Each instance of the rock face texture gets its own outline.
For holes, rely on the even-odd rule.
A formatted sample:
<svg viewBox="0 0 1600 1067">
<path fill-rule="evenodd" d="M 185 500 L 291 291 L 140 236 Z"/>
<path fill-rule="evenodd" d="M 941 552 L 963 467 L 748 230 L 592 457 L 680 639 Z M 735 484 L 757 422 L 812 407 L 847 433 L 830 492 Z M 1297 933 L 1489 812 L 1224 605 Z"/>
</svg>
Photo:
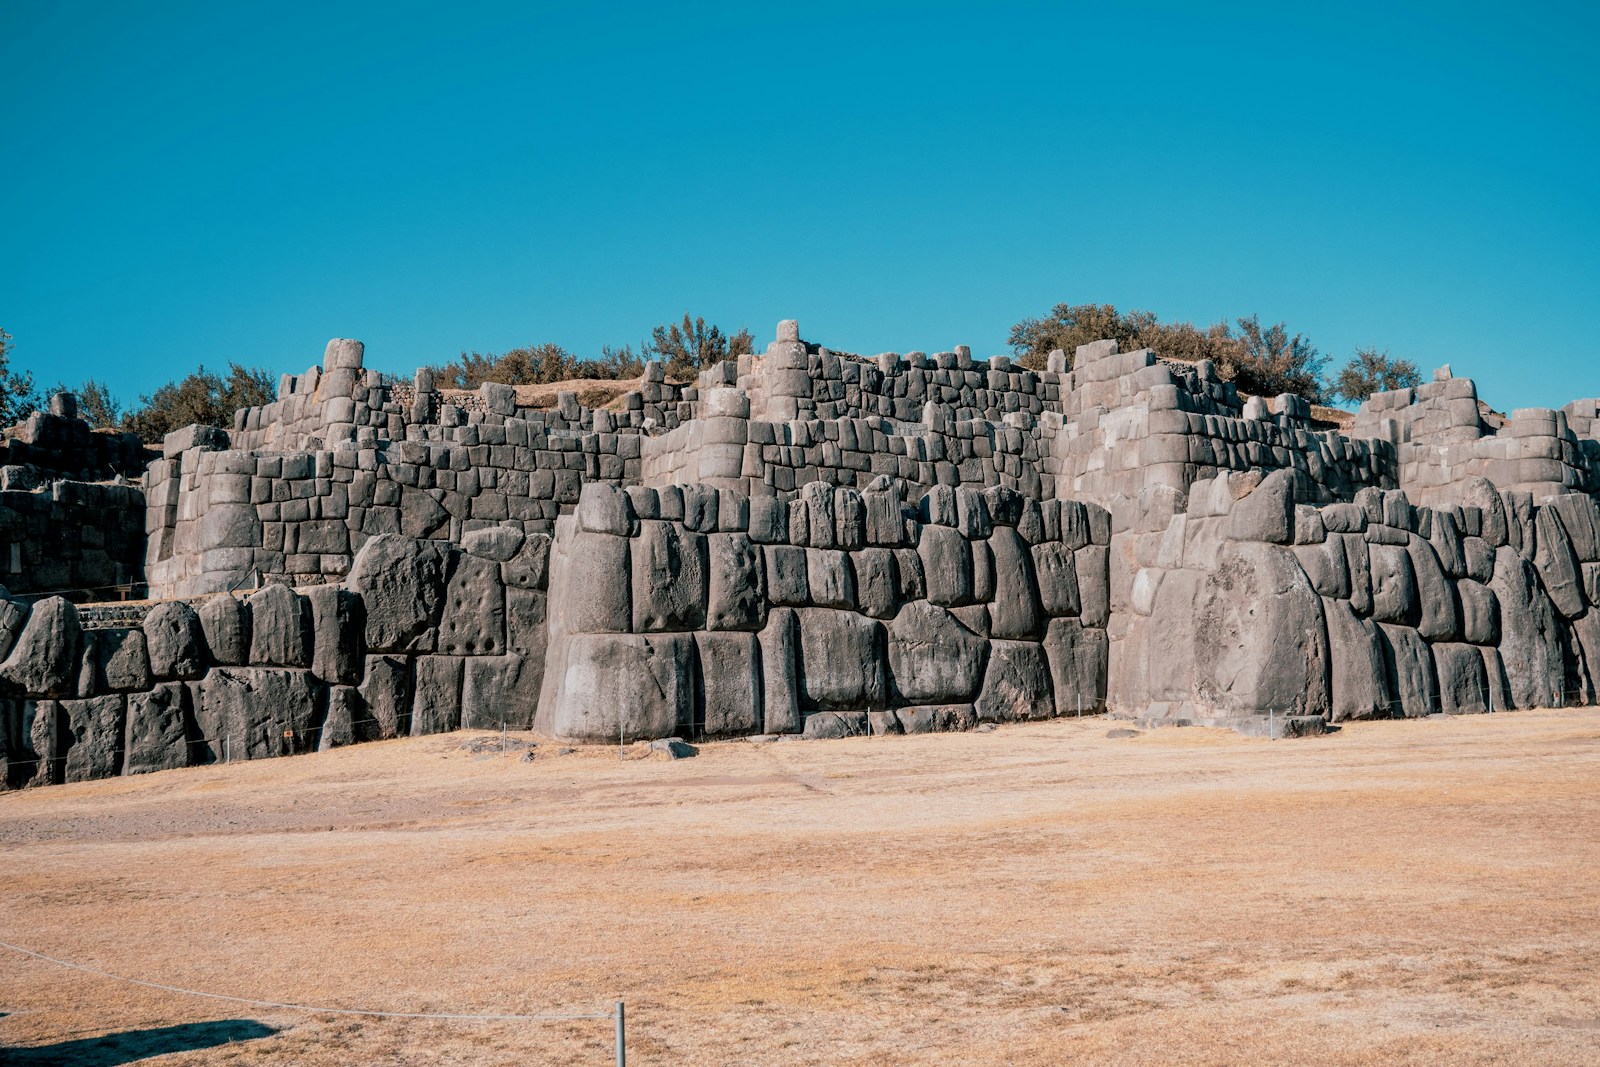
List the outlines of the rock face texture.
<svg viewBox="0 0 1600 1067">
<path fill-rule="evenodd" d="M 680 385 L 651 363 L 638 387 L 601 409 L 560 393 L 554 407 L 529 407 L 509 385 L 441 391 L 426 371 L 399 385 L 365 369 L 359 341 L 331 341 L 320 366 L 282 380 L 276 402 L 238 412 L 231 428 L 189 427 L 170 435 L 157 456 L 126 439 L 87 431 L 63 395 L 0 444 L 0 577 L 19 595 L 0 589 L 0 772 L 12 787 L 293 753 L 462 728 L 526 728 L 591 742 L 777 734 L 868 737 L 1091 713 L 1299 735 L 1342 721 L 1594 702 L 1600 693 L 1600 409 L 1594 399 L 1487 420 L 1470 381 L 1451 377 L 1370 398 L 1346 434 L 1315 423 L 1301 397 L 1243 398 L 1211 368 L 1099 343 L 1051 356 L 1043 372 L 956 351 L 850 358 L 804 342 L 789 321 L 764 353 L 719 364 Z M 151 594 L 154 603 L 96 602 L 108 589 Z"/>
</svg>

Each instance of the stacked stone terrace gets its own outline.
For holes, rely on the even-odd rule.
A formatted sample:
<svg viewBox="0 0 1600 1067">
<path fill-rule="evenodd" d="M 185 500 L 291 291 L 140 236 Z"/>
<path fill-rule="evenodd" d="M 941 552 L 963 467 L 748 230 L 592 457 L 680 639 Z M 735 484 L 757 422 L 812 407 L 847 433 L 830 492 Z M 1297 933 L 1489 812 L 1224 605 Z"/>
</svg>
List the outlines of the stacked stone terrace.
<svg viewBox="0 0 1600 1067">
<path fill-rule="evenodd" d="M 525 407 L 505 384 L 465 394 L 437 390 L 426 370 L 400 384 L 365 369 L 359 341 L 331 341 L 321 366 L 283 380 L 275 403 L 238 412 L 232 427 L 186 427 L 149 460 L 125 440 L 88 433 L 65 406 L 12 432 L 0 478 L 0 548 L 11 546 L 10 594 L 0 598 L 0 749 L 9 785 L 70 780 L 472 727 L 532 728 L 573 740 L 896 733 L 1102 711 L 1142 721 L 1216 723 L 1269 734 L 1317 732 L 1342 719 L 1488 711 L 1595 700 L 1600 684 L 1600 509 L 1595 505 L 1596 401 L 1498 419 L 1480 407 L 1471 381 L 1449 377 L 1365 403 L 1349 435 L 1314 424 L 1302 397 L 1244 398 L 1212 369 L 1098 342 L 1035 372 L 965 350 L 856 358 L 805 343 L 787 321 L 764 353 L 721 364 L 680 386 L 651 364 L 637 389 L 596 410 L 563 393 L 554 408 Z M 152 603 L 84 603 L 107 576 L 148 583 Z"/>
</svg>

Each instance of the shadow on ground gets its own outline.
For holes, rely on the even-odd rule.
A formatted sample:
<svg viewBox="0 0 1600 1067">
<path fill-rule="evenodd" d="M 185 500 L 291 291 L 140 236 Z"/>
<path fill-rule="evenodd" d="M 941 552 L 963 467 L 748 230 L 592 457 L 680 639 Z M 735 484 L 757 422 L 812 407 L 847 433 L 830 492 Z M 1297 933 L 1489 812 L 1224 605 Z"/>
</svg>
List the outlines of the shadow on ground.
<svg viewBox="0 0 1600 1067">
<path fill-rule="evenodd" d="M 255 1020 L 230 1019 L 129 1031 L 50 1045 L 20 1048 L 0 1049 L 0 1065 L 7 1067 L 116 1067 L 167 1054 L 199 1050 L 273 1035 L 277 1030 Z"/>
</svg>

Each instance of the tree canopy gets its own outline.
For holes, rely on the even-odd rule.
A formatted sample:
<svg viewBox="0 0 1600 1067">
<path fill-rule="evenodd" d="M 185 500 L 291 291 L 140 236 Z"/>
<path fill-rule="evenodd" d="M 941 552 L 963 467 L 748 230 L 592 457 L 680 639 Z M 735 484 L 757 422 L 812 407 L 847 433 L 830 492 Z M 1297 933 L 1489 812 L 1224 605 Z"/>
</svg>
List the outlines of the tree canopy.
<svg viewBox="0 0 1600 1067">
<path fill-rule="evenodd" d="M 666 362 L 666 375 L 675 378 L 689 378 L 697 371 L 722 361 L 753 352 L 753 338 L 748 329 L 742 328 L 731 337 L 725 334 L 714 324 L 707 324 L 703 317 L 693 317 L 685 312 L 681 324 L 675 323 L 659 325 L 653 328 L 651 338 L 646 347 L 648 353 Z"/>
<path fill-rule="evenodd" d="M 40 403 L 32 373 L 17 373 L 11 370 L 9 363 L 13 345 L 12 336 L 0 327 L 0 428 L 7 428 L 21 421 L 39 407 Z"/>
<path fill-rule="evenodd" d="M 1340 370 L 1331 387 L 1331 393 L 1345 402 L 1358 403 L 1367 399 L 1376 392 L 1414 387 L 1421 383 L 1421 376 L 1415 362 L 1392 358 L 1387 351 L 1381 353 L 1374 347 L 1368 346 L 1358 349 L 1353 359 Z"/>
<path fill-rule="evenodd" d="M 182 380 L 163 385 L 152 394 L 140 396 L 141 406 L 127 414 L 122 421 L 124 428 L 136 433 L 146 442 L 158 442 L 168 433 L 194 423 L 231 427 L 234 413 L 239 408 L 267 404 L 276 398 L 276 383 L 271 373 L 261 368 L 250 368 L 231 362 L 226 376 L 208 372 L 203 365 Z"/>
</svg>

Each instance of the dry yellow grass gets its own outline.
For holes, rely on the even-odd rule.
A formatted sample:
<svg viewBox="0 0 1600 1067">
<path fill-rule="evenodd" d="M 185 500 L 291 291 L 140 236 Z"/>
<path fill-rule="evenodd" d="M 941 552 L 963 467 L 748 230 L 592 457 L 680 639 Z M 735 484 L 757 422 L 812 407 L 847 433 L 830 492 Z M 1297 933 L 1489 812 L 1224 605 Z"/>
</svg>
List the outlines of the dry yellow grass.
<svg viewBox="0 0 1600 1067">
<path fill-rule="evenodd" d="M 1569 711 L 1353 725 L 1332 738 L 1276 743 L 1191 728 L 1109 740 L 1106 720 L 1061 720 L 978 734 L 705 747 L 694 761 L 617 760 L 615 749 L 560 755 L 544 744 L 533 762 L 463 750 L 464 735 L 382 743 L 310 757 L 178 772 L 0 796 L 4 940 L 155 981 L 272 1000 L 430 1011 L 594 1011 L 627 1000 L 632 1064 L 1595 1064 L 1600 1051 L 1600 714 Z M 0 1040 L 16 1064 L 109 1064 L 216 1039 L 204 1021 L 256 1019 L 273 1033 L 166 1055 L 159 1064 L 608 1064 L 609 1023 L 445 1023 L 350 1019 L 235 1006 L 142 989 L 5 954 L 0 984 Z"/>
</svg>

